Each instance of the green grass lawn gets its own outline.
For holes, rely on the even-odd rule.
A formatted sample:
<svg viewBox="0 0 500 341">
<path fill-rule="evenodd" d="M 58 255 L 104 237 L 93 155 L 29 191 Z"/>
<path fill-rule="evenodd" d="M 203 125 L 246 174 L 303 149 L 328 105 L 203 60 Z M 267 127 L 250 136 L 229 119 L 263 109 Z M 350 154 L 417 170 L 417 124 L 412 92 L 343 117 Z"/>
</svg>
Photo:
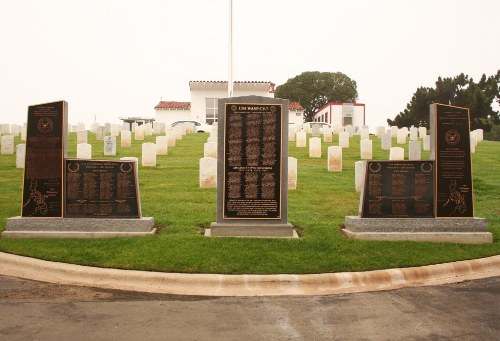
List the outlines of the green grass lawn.
<svg viewBox="0 0 500 341">
<path fill-rule="evenodd" d="M 350 240 L 343 236 L 340 230 L 346 215 L 357 215 L 359 196 L 354 187 L 354 162 L 359 160 L 359 136 L 351 138 L 350 148 L 343 151 L 343 172 L 327 172 L 326 150 L 329 145 L 338 145 L 338 136 L 334 135 L 333 143 L 322 143 L 323 157 L 319 159 L 309 159 L 308 148 L 296 148 L 294 142 L 289 143 L 289 155 L 298 158 L 298 189 L 289 193 L 288 221 L 299 230 L 300 239 L 214 238 L 202 237 L 203 230 L 216 220 L 216 189 L 199 189 L 198 184 L 198 166 L 208 134 L 189 134 L 164 156 L 157 156 L 157 167 L 138 167 L 143 216 L 153 216 L 159 232 L 155 236 L 139 237 L 126 237 L 94 240 L 68 239 L 20 239 L 0 238 L 0 251 L 50 260 L 93 266 L 168 272 L 248 274 L 313 273 L 372 270 L 386 268 L 416 266 L 483 257 L 500 254 L 500 142 L 481 141 L 472 157 L 475 200 L 475 216 L 487 218 L 490 232 L 494 235 L 494 244 L 471 245 L 442 243 L 388 242 Z M 6 218 L 21 215 L 22 169 L 15 169 L 15 155 L 0 155 L 0 231 L 4 231 Z M 103 157 L 103 141 L 95 141 L 95 134 L 89 133 L 89 143 L 93 144 L 93 159 L 116 159 L 126 156 L 140 157 L 141 143 L 134 141 L 132 148 L 119 148 L 117 157 Z M 380 150 L 380 140 L 372 136 L 374 159 L 387 160 L 389 152 Z M 76 157 L 76 133 L 70 133 L 68 157 Z M 147 137 L 144 142 L 154 142 L 154 137 Z M 423 159 L 428 158 L 428 152 L 423 152 Z"/>
</svg>

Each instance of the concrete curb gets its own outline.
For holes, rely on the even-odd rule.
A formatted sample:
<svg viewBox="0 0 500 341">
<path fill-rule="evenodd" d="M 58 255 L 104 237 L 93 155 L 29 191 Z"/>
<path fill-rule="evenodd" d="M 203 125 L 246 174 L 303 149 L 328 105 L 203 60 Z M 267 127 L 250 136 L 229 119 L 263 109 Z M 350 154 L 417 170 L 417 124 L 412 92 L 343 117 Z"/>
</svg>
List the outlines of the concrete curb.
<svg viewBox="0 0 500 341">
<path fill-rule="evenodd" d="M 399 268 L 361 272 L 350 272 L 298 275 L 233 275 L 165 273 L 99 268 L 47 261 L 0 252 L 0 275 L 9 276 L 60 284 L 84 286 L 144 292 L 184 295 L 219 296 L 274 296 L 309 295 L 329 295 L 346 293 L 388 290 L 406 287 L 455 283 L 475 279 L 500 276 L 500 255 L 486 258 L 419 267 Z"/>
</svg>

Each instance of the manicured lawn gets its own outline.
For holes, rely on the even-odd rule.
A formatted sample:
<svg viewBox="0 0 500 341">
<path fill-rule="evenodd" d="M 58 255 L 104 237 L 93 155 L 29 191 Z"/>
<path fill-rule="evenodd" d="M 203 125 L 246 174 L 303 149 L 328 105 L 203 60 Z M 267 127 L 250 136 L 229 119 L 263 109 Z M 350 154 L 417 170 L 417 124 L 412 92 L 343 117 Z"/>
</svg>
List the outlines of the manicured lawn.
<svg viewBox="0 0 500 341">
<path fill-rule="evenodd" d="M 344 149 L 342 173 L 327 172 L 326 150 L 329 145 L 338 145 L 338 136 L 334 135 L 333 143 L 322 143 L 323 155 L 322 159 L 309 159 L 308 148 L 296 148 L 294 142 L 289 143 L 289 155 L 298 158 L 298 189 L 289 193 L 289 220 L 298 230 L 302 238 L 293 240 L 245 238 L 203 238 L 203 232 L 216 218 L 216 190 L 198 188 L 198 166 L 208 134 L 189 134 L 165 155 L 157 157 L 157 167 L 138 167 L 143 216 L 153 216 L 159 232 L 156 236 L 89 240 L 67 239 L 18 239 L 0 238 L 0 251 L 44 259 L 92 266 L 167 272 L 252 274 L 311 273 L 370 270 L 395 267 L 407 267 L 483 257 L 500 254 L 500 142 L 482 141 L 473 157 L 475 216 L 488 218 L 489 230 L 494 234 L 494 244 L 473 245 L 436 243 L 356 241 L 345 238 L 340 231 L 345 215 L 356 215 L 359 201 L 354 185 L 354 162 L 359 160 L 359 137 L 351 138 L 349 149 Z M 22 169 L 15 169 L 15 155 L 0 155 L 0 231 L 4 231 L 6 218 L 21 214 Z M 133 140 L 133 148 L 118 148 L 118 155 L 114 157 L 103 157 L 103 141 L 95 141 L 94 134 L 89 133 L 89 143 L 93 143 L 93 158 L 98 159 L 140 156 L 141 144 Z M 381 151 L 379 138 L 372 136 L 375 159 L 388 159 L 388 151 Z M 68 157 L 76 157 L 76 133 L 70 133 Z M 154 137 L 147 137 L 144 142 L 154 142 Z M 428 152 L 423 152 L 423 158 L 428 158 Z"/>
</svg>

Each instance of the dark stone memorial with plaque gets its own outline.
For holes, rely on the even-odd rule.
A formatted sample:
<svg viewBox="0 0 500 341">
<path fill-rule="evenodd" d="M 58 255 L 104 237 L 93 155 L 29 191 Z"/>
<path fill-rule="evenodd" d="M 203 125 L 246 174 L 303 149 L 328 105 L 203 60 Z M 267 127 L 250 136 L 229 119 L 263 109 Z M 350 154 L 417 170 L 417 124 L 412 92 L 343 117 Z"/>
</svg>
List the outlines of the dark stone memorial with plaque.
<svg viewBox="0 0 500 341">
<path fill-rule="evenodd" d="M 433 199 L 434 191 L 434 165 L 433 161 L 367 161 L 365 183 L 364 189 L 362 193 L 362 203 L 361 218 L 434 218 L 434 203 Z"/>
<path fill-rule="evenodd" d="M 360 202 L 360 216 L 345 216 L 345 227 L 342 231 L 348 238 L 375 240 L 403 240 L 462 243 L 493 243 L 492 235 L 488 230 L 487 219 L 474 217 L 473 210 L 473 189 L 470 152 L 469 113 L 468 109 L 433 103 L 430 108 L 431 156 L 429 161 L 367 161 L 364 184 Z"/>
<path fill-rule="evenodd" d="M 61 101 L 52 103 L 29 106 L 28 110 L 25 165 L 23 187 L 22 217 L 63 217 L 63 161 L 66 156 L 67 134 L 67 102 Z"/>
<path fill-rule="evenodd" d="M 137 179 L 137 166 L 135 161 L 105 161 L 66 159 L 67 123 L 67 102 L 59 102 L 30 106 L 28 111 L 25 172 L 23 181 L 22 216 L 8 218 L 2 236 L 20 238 L 45 237 L 56 238 L 93 238 L 148 235 L 156 232 L 153 217 L 141 217 L 139 189 Z"/>
<path fill-rule="evenodd" d="M 217 236 L 252 236 L 275 237 L 295 237 L 294 229 L 287 221 L 287 211 L 288 113 L 288 101 L 265 97 L 247 96 L 219 99 L 218 128 L 219 126 L 218 159 L 217 222 L 212 223 L 206 235 Z"/>
<path fill-rule="evenodd" d="M 131 161 L 65 159 L 65 197 L 64 216 L 74 218 L 98 218 L 102 217 L 111 218 L 137 218 L 141 217 L 135 162 Z"/>
<path fill-rule="evenodd" d="M 436 199 L 435 204 L 437 217 L 473 217 L 473 192 L 470 149 L 470 138 L 469 109 L 439 104 L 432 104 L 431 108 L 430 123 L 431 159 L 435 159 L 436 167 Z"/>
</svg>

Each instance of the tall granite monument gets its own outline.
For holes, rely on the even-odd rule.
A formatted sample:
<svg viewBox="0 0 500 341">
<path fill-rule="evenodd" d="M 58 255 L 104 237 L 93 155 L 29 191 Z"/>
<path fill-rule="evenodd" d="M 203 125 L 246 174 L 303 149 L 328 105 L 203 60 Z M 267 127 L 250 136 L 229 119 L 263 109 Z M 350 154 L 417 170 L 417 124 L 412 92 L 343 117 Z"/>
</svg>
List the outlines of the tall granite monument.
<svg viewBox="0 0 500 341">
<path fill-rule="evenodd" d="M 51 103 L 29 106 L 28 111 L 26 149 L 23 189 L 22 217 L 63 217 L 63 163 L 67 153 L 66 149 L 67 143 L 67 116 L 68 104 L 64 101 Z"/>
<path fill-rule="evenodd" d="M 252 236 L 275 237 L 295 237 L 292 225 L 287 222 L 287 201 L 288 121 L 288 100 L 254 96 L 223 98 L 218 101 L 218 134 L 217 221 L 211 224 L 211 228 L 207 234 L 213 236 Z"/>
</svg>

